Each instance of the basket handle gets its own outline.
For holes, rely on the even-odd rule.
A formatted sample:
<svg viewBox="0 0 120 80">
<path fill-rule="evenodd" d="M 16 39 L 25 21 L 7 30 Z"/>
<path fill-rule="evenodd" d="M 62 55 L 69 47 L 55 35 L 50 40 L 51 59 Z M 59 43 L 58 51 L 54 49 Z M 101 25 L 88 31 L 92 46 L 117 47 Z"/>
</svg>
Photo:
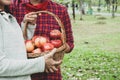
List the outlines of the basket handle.
<svg viewBox="0 0 120 80">
<path fill-rule="evenodd" d="M 46 13 L 54 17 L 54 19 L 59 23 L 57 24 L 61 27 L 61 31 L 62 35 L 61 38 L 63 42 L 64 45 L 66 42 L 66 35 L 64 26 L 59 17 L 53 13 L 48 11 L 37 11 L 36 14 L 45 13 Z M 23 36 L 26 40 L 27 38 L 27 28 L 29 23 L 25 23 L 23 32 Z"/>
</svg>

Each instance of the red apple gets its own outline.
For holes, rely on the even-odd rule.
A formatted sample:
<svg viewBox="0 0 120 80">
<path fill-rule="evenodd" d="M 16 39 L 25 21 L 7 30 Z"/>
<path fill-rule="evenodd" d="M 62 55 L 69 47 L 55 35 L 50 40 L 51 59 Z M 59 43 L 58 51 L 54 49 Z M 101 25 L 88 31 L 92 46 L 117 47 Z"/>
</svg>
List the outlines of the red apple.
<svg viewBox="0 0 120 80">
<path fill-rule="evenodd" d="M 41 53 L 42 52 L 40 48 L 37 48 L 33 50 L 32 53 Z"/>
<path fill-rule="evenodd" d="M 55 48 L 59 48 L 62 44 L 62 41 L 58 39 L 56 40 L 51 40 L 52 45 L 53 44 Z"/>
<path fill-rule="evenodd" d="M 38 37 L 41 39 L 39 41 L 41 46 L 42 46 L 46 43 L 50 41 L 49 40 L 47 37 L 42 36 Z"/>
<path fill-rule="evenodd" d="M 50 33 L 50 37 L 53 39 L 60 39 L 61 37 L 61 32 L 59 30 L 55 29 L 53 30 L 51 30 Z"/>
<path fill-rule="evenodd" d="M 54 47 L 55 46 L 51 43 L 45 43 L 43 46 L 43 51 L 49 51 L 53 49 Z"/>
<path fill-rule="evenodd" d="M 40 40 L 40 36 L 35 36 L 37 37 L 33 37 L 33 39 L 31 40 L 33 40 L 36 47 L 41 47 Z"/>
<path fill-rule="evenodd" d="M 49 42 L 49 39 L 47 37 L 41 36 L 34 36 L 32 39 L 32 40 L 35 44 L 36 47 L 42 47 L 45 43 Z"/>
<path fill-rule="evenodd" d="M 27 52 L 32 52 L 34 49 L 34 45 L 32 41 L 30 40 L 26 40 L 25 43 L 26 48 Z"/>
<path fill-rule="evenodd" d="M 35 39 L 40 36 L 35 35 L 34 37 L 33 35 L 32 41 L 35 42 Z"/>
</svg>

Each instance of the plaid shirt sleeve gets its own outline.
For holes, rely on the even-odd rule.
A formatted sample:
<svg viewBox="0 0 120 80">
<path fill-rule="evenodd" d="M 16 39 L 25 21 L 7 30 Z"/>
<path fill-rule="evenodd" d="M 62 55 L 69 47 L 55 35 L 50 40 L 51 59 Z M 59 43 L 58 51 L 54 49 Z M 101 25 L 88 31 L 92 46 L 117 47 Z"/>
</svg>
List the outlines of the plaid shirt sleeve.
<svg viewBox="0 0 120 80">
<path fill-rule="evenodd" d="M 70 47 L 70 51 L 68 52 L 72 51 L 73 47 L 74 49 L 74 43 L 73 45 L 74 42 L 72 28 L 70 18 L 67 11 L 67 8 L 65 8 L 63 12 L 63 16 L 64 15 L 62 19 L 65 29 L 66 35 L 67 43 Z"/>
</svg>

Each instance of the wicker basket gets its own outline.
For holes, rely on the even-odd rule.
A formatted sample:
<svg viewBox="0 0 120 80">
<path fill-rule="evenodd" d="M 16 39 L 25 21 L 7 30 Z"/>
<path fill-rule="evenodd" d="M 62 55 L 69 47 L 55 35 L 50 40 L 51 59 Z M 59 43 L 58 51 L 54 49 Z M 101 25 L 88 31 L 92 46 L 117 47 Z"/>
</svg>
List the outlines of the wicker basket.
<svg viewBox="0 0 120 80">
<path fill-rule="evenodd" d="M 54 17 L 54 18 L 57 22 L 60 27 L 61 27 L 61 31 L 62 35 L 61 38 L 63 45 L 61 47 L 57 48 L 57 50 L 54 56 L 55 61 L 56 60 L 59 60 L 63 58 L 64 57 L 64 53 L 66 52 L 62 51 L 62 48 L 66 47 L 66 36 L 65 29 L 63 24 L 57 15 L 53 14 L 52 12 L 46 11 L 37 11 L 36 14 L 40 14 L 45 13 L 50 15 Z M 28 58 L 33 58 L 42 56 L 47 54 L 50 52 L 43 52 L 41 53 L 27 53 Z M 23 31 L 23 35 L 26 40 L 27 38 L 27 27 L 29 23 L 27 23 L 26 22 L 25 27 Z"/>
</svg>

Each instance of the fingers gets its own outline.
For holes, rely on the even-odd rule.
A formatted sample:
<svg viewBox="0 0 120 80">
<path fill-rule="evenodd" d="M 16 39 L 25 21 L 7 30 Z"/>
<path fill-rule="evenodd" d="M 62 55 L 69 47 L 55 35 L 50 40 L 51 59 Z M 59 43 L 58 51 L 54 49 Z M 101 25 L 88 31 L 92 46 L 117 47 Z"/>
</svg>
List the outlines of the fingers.
<svg viewBox="0 0 120 80">
<path fill-rule="evenodd" d="M 53 73 L 54 71 L 51 67 L 49 70 L 50 73 Z"/>
<path fill-rule="evenodd" d="M 58 70 L 57 67 L 58 69 L 57 65 L 58 67 L 62 62 L 62 60 L 56 61 L 53 59 L 53 55 L 55 54 L 57 49 L 56 48 L 54 49 L 48 54 L 44 55 L 45 61 L 45 72 L 48 73 L 52 73 L 57 71 Z"/>
<path fill-rule="evenodd" d="M 55 72 L 59 70 L 54 66 L 53 65 L 52 70 Z"/>
<path fill-rule="evenodd" d="M 28 20 L 30 22 L 34 21 L 36 19 L 34 18 L 27 17 L 26 20 Z"/>
<path fill-rule="evenodd" d="M 62 50 L 63 52 L 66 48 L 66 44 L 65 43 Z"/>
<path fill-rule="evenodd" d="M 58 48 L 56 52 L 61 52 L 65 50 L 66 48 L 66 44 L 63 45 L 59 48 Z"/>
<path fill-rule="evenodd" d="M 49 73 L 48 69 L 45 69 L 45 72 L 48 73 Z"/>
<path fill-rule="evenodd" d="M 58 71 L 58 69 L 54 66 L 52 66 L 49 70 L 50 74 L 51 73 Z"/>
<path fill-rule="evenodd" d="M 40 14 L 42 13 L 37 13 L 38 16 L 42 15 Z"/>
<path fill-rule="evenodd" d="M 31 13 L 27 13 L 24 17 L 23 22 L 26 23 L 28 22 L 32 24 L 36 24 L 37 17 L 41 15 L 41 13 L 33 12 L 29 12 Z"/>
<path fill-rule="evenodd" d="M 60 61 L 54 61 L 53 65 L 57 66 L 61 64 L 62 62 L 62 60 L 58 60 Z"/>
<path fill-rule="evenodd" d="M 28 22 L 34 24 L 36 23 L 37 17 L 38 16 L 36 12 L 31 12 L 27 14 L 24 16 L 23 22 Z"/>
<path fill-rule="evenodd" d="M 57 71 L 58 70 L 58 66 L 62 63 L 62 60 L 56 61 L 52 59 L 51 59 L 47 61 L 45 65 L 45 72 L 48 73 L 52 73 Z"/>
<path fill-rule="evenodd" d="M 65 53 L 69 53 L 70 49 L 70 46 L 66 43 L 66 49 L 64 51 Z"/>
<path fill-rule="evenodd" d="M 47 69 L 45 69 L 45 72 L 48 73 L 53 73 L 59 70 L 54 66 L 53 66 Z"/>
<path fill-rule="evenodd" d="M 33 14 L 31 15 L 27 15 L 28 18 L 37 18 L 37 14 Z"/>
<path fill-rule="evenodd" d="M 50 57 L 54 57 L 53 56 L 56 52 L 57 49 L 55 48 L 48 54 Z"/>
<path fill-rule="evenodd" d="M 55 54 L 57 49 L 55 47 L 51 52 L 45 55 L 44 56 L 45 60 L 52 59 L 53 59 L 53 55 Z"/>
</svg>

